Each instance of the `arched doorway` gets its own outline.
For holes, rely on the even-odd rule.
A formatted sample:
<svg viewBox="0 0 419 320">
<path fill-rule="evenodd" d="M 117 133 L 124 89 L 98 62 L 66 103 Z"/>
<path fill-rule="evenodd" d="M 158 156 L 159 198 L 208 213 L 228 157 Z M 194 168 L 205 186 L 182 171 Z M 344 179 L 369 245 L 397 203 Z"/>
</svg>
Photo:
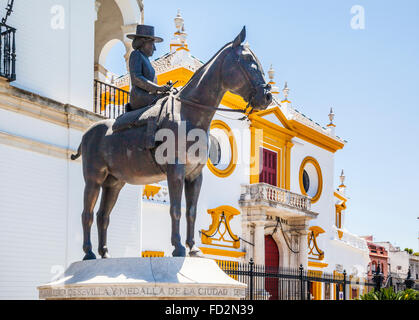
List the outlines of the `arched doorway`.
<svg viewBox="0 0 419 320">
<path fill-rule="evenodd" d="M 278 272 L 279 264 L 279 251 L 277 245 L 275 241 L 271 235 L 265 235 L 265 272 L 269 273 L 270 272 L 274 272 L 274 273 Z M 278 278 L 265 277 L 265 290 L 269 292 L 270 296 L 269 300 L 278 300 L 279 296 L 278 292 L 279 286 Z"/>
</svg>

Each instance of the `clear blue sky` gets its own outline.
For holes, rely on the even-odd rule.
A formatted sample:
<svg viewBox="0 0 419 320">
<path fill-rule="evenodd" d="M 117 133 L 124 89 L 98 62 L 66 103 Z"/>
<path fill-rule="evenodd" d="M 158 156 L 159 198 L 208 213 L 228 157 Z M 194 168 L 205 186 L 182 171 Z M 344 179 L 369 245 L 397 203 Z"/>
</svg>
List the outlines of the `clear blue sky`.
<svg viewBox="0 0 419 320">
<path fill-rule="evenodd" d="M 282 87 L 287 80 L 291 90 L 290 97 L 294 107 L 322 125 L 327 125 L 329 109 L 333 106 L 336 116 L 335 121 L 337 134 L 349 141 L 344 149 L 336 153 L 335 169 L 336 185 L 342 167 L 345 171 L 350 200 L 347 211 L 346 228 L 352 232 L 361 235 L 373 234 L 376 241 L 389 241 L 404 248 L 409 246 L 418 252 L 419 210 L 419 44 L 419 0 L 390 1 L 386 0 L 296 0 L 292 1 L 276 0 L 255 1 L 239 0 L 214 0 L 210 1 L 182 0 L 145 0 L 145 23 L 155 26 L 157 34 L 166 40 L 157 46 L 156 58 L 168 51 L 168 44 L 174 32 L 173 20 L 179 7 L 184 18 L 189 46 L 193 55 L 204 61 L 210 58 L 218 49 L 237 35 L 243 25 L 247 26 L 247 40 L 267 71 L 272 62 L 276 72 L 276 81 Z M 350 25 L 352 17 L 350 10 L 355 5 L 362 5 L 365 9 L 365 30 L 353 30 Z M 121 45 L 111 52 L 107 65 L 115 73 L 124 73 Z"/>
</svg>

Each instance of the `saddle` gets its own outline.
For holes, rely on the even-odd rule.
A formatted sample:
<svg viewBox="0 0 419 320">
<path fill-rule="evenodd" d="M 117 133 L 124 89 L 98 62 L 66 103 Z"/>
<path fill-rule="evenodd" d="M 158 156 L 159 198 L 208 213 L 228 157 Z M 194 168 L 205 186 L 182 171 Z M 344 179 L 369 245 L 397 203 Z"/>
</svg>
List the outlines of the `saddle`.
<svg viewBox="0 0 419 320">
<path fill-rule="evenodd" d="M 162 111 L 167 102 L 169 97 L 165 97 L 158 100 L 153 104 L 149 106 L 132 111 L 127 112 L 118 117 L 113 124 L 112 129 L 114 133 L 124 131 L 132 128 L 136 128 L 146 126 L 146 134 L 145 139 L 142 140 L 143 146 L 139 146 L 143 149 L 152 149 L 155 145 L 155 135 L 162 117 Z"/>
</svg>

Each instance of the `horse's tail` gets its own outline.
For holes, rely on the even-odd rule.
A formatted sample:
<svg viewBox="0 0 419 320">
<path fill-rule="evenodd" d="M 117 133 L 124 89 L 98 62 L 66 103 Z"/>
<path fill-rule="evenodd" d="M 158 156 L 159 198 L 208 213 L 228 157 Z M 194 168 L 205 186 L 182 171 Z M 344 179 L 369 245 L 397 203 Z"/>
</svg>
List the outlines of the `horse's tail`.
<svg viewBox="0 0 419 320">
<path fill-rule="evenodd" d="M 73 161 L 79 158 L 82 154 L 81 147 L 81 143 L 78 149 L 77 154 L 72 154 L 71 156 L 71 160 L 73 160 Z"/>
</svg>

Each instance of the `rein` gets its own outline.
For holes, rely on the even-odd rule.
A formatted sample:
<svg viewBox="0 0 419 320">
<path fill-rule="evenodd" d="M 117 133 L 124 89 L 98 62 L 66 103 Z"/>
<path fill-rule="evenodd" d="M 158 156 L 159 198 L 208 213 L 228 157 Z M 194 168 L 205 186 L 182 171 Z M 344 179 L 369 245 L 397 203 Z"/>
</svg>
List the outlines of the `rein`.
<svg viewBox="0 0 419 320">
<path fill-rule="evenodd" d="M 245 109 L 239 109 L 241 110 L 222 108 L 217 107 L 201 104 L 194 102 L 178 97 L 176 99 L 182 103 L 184 103 L 191 106 L 205 109 L 219 111 L 231 112 L 242 113 L 246 114 L 248 107 L 249 109 L 250 103 L 250 101 L 248 104 Z"/>
</svg>

